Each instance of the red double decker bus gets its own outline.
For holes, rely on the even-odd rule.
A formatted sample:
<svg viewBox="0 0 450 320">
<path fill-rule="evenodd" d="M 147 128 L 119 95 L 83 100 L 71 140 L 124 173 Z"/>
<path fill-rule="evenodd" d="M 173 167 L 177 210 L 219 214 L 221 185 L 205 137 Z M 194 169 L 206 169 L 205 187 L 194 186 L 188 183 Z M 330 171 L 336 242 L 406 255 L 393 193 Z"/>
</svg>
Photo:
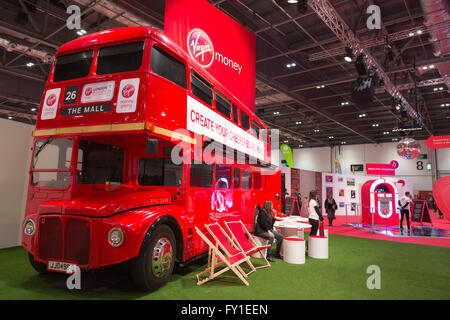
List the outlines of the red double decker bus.
<svg viewBox="0 0 450 320">
<path fill-rule="evenodd" d="M 82 269 L 93 269 L 125 262 L 129 263 L 133 279 L 138 287 L 145 290 L 154 290 L 169 281 L 175 263 L 184 264 L 202 255 L 208 249 L 194 231 L 196 226 L 202 229 L 205 223 L 227 220 L 241 220 L 252 230 L 255 207 L 267 200 L 273 201 L 276 209 L 280 210 L 280 173 L 266 174 L 270 168 L 270 148 L 269 137 L 264 123 L 162 33 L 150 27 L 128 27 L 94 33 L 67 43 L 58 50 L 42 99 L 35 130 L 26 211 L 23 223 L 22 245 L 28 251 L 31 264 L 38 272 L 58 271 L 63 272 L 75 265 Z M 217 152 L 217 145 L 224 144 L 228 151 L 223 154 Z M 184 161 L 174 161 L 174 154 Z M 204 160 L 206 152 L 211 161 Z M 205 135 L 210 140 L 198 138 Z M 214 152 L 207 152 L 215 145 Z"/>
</svg>

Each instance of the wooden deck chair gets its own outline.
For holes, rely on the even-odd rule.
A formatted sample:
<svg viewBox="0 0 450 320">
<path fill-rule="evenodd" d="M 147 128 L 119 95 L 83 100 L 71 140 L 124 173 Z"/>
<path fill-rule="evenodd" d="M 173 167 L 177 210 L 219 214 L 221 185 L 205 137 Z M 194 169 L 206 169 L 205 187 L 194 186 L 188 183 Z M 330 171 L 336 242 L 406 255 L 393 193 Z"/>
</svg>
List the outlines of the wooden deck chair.
<svg viewBox="0 0 450 320">
<path fill-rule="evenodd" d="M 240 264 L 249 260 L 249 257 L 240 251 L 234 256 L 226 256 L 220 251 L 224 249 L 220 242 L 215 245 L 207 236 L 196 227 L 195 228 L 196 232 L 209 247 L 208 264 L 207 268 L 201 272 L 196 275 L 197 279 L 197 285 L 200 285 L 208 281 L 213 279 L 227 271 L 232 270 L 246 286 L 250 286 L 249 285 L 245 278 L 245 273 L 244 273 L 238 269 L 242 270 L 239 266 Z M 219 270 L 215 269 L 224 264 L 227 266 Z M 200 279 L 204 274 L 208 274 L 208 276 L 202 280 Z"/>
<path fill-rule="evenodd" d="M 254 269 L 257 269 L 271 266 L 265 255 L 261 251 L 265 249 L 270 250 L 270 245 L 258 246 L 253 237 L 243 223 L 239 220 L 240 221 L 234 221 L 224 222 L 231 236 L 242 251 L 246 253 L 247 257 L 251 255 L 258 252 L 265 261 L 267 263 Z"/>
<path fill-rule="evenodd" d="M 211 235 L 217 243 L 220 243 L 222 250 L 225 252 L 226 256 L 233 256 L 239 253 L 243 253 L 243 252 L 230 236 L 227 233 L 217 222 L 213 224 L 205 225 L 206 228 Z M 246 262 L 250 268 L 250 272 L 246 273 L 240 266 L 237 267 L 246 278 L 252 272 L 256 271 L 256 269 L 249 259 Z"/>
</svg>

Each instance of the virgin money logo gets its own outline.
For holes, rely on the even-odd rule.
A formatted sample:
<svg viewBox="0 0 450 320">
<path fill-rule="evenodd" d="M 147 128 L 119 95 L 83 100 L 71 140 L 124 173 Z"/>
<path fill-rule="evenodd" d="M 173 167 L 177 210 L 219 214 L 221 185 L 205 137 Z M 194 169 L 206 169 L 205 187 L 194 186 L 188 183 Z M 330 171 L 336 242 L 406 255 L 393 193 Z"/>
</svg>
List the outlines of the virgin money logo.
<svg viewBox="0 0 450 320">
<path fill-rule="evenodd" d="M 214 60 L 214 49 L 212 41 L 209 37 L 203 30 L 199 29 L 193 29 L 189 34 L 187 38 L 188 42 L 187 45 L 189 53 L 201 66 L 205 68 L 211 66 Z"/>
<path fill-rule="evenodd" d="M 122 96 L 125 98 L 130 98 L 135 93 L 135 89 L 134 85 L 130 84 L 128 84 L 124 86 L 122 90 Z"/>
<path fill-rule="evenodd" d="M 49 95 L 46 101 L 47 106 L 53 106 L 55 104 L 57 97 L 56 99 L 56 94 L 52 94 L 50 95 Z"/>
<path fill-rule="evenodd" d="M 85 92 L 85 96 L 90 96 L 92 94 L 93 90 L 91 87 L 87 87 L 89 88 L 86 88 Z"/>
</svg>

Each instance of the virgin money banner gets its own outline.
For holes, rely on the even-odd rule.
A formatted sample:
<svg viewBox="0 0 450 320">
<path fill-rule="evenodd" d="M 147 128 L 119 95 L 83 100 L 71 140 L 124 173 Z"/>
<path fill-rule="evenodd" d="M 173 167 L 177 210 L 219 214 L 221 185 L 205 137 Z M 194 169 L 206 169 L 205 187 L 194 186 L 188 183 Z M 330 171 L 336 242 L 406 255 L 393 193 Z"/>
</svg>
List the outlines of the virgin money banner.
<svg viewBox="0 0 450 320">
<path fill-rule="evenodd" d="M 255 106 L 255 50 L 256 38 L 254 34 L 205 0 L 166 0 L 164 33 L 179 45 L 195 60 L 224 86 L 238 99 L 254 112 Z"/>
<path fill-rule="evenodd" d="M 187 129 L 201 135 L 206 136 L 220 143 L 261 160 L 264 160 L 264 143 L 253 136 L 230 121 L 225 120 L 224 117 L 205 106 L 200 102 L 188 95 L 187 98 Z"/>
</svg>

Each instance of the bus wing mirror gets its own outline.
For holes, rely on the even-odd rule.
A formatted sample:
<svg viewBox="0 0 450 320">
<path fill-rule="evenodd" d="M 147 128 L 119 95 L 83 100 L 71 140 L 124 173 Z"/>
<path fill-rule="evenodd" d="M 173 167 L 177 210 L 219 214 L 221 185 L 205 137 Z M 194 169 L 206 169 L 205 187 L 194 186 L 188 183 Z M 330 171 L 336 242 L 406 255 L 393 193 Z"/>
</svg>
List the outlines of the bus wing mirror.
<svg viewBox="0 0 450 320">
<path fill-rule="evenodd" d="M 154 139 L 147 138 L 146 151 L 147 154 L 153 155 L 157 153 L 158 145 L 158 140 Z"/>
</svg>

